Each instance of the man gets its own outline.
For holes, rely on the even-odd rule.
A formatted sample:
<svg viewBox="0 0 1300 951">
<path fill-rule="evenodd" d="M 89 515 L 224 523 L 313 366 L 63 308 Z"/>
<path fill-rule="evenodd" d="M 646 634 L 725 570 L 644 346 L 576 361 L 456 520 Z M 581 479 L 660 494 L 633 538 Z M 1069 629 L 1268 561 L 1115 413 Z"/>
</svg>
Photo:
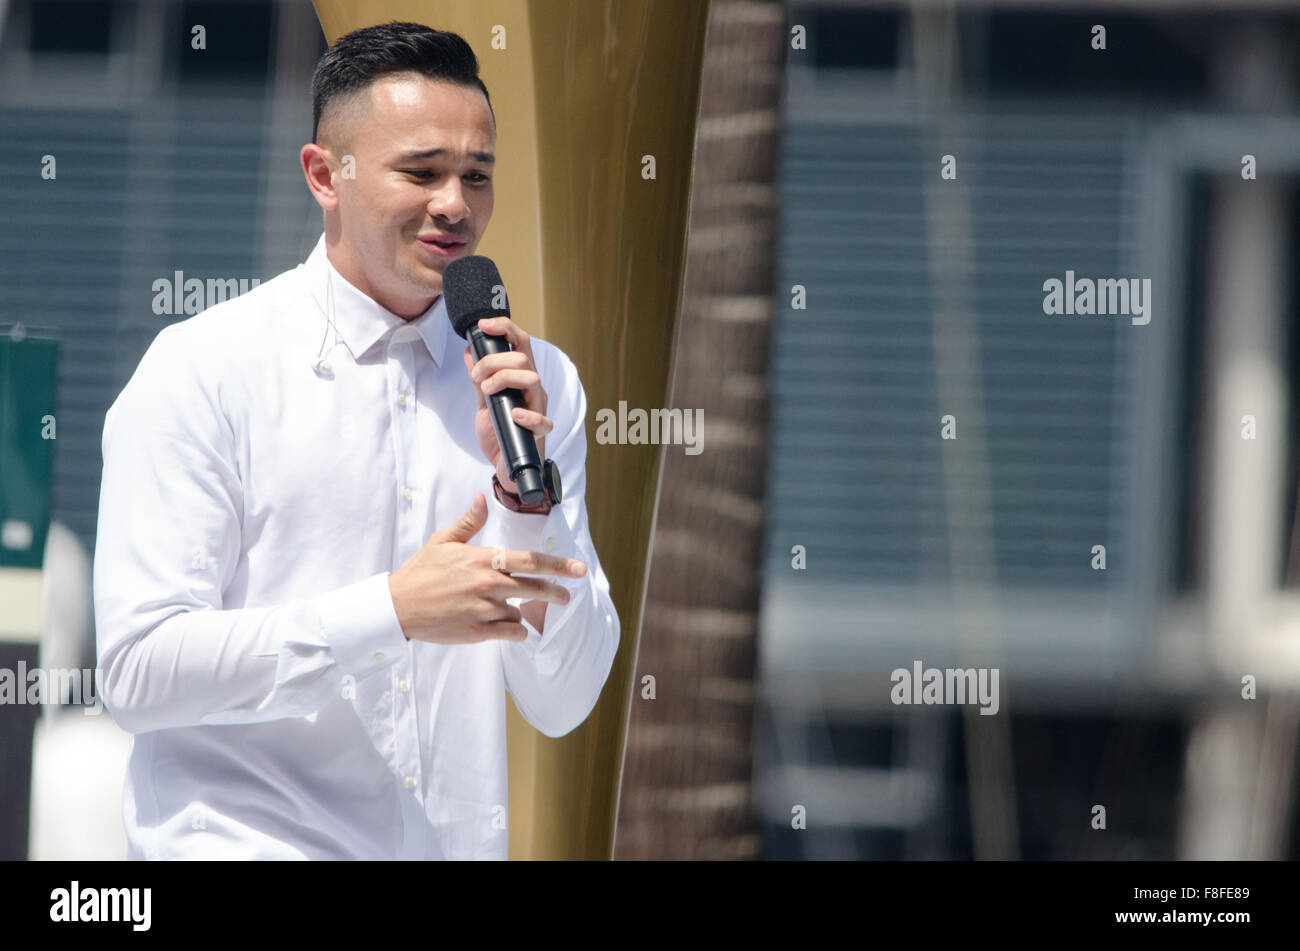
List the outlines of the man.
<svg viewBox="0 0 1300 951">
<path fill-rule="evenodd" d="M 134 734 L 124 806 L 130 858 L 506 858 L 505 689 L 525 719 L 548 736 L 561 737 L 587 718 L 610 671 L 619 638 L 618 618 L 589 533 L 585 505 L 585 392 L 568 357 L 501 317 L 479 323 L 514 347 L 475 363 L 447 320 L 440 276 L 449 261 L 474 253 L 493 211 L 494 118 L 474 54 L 460 36 L 399 22 L 353 32 L 324 53 L 313 79 L 315 133 L 300 155 L 308 187 L 324 212 L 324 235 L 304 265 L 159 333 L 107 416 L 94 583 L 102 697 L 119 724 Z M 484 395 L 508 387 L 520 389 L 527 405 L 513 412 L 563 474 L 563 502 L 524 508 L 501 460 Z"/>
</svg>

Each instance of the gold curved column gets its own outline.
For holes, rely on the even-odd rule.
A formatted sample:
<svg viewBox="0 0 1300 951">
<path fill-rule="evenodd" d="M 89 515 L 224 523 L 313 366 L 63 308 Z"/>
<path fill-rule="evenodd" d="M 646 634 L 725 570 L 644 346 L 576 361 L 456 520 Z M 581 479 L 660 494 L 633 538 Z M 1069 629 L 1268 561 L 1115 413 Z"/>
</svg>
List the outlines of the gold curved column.
<svg viewBox="0 0 1300 951">
<path fill-rule="evenodd" d="M 581 727 L 559 739 L 547 738 L 525 723 L 509 700 L 510 857 L 541 859 L 602 859 L 611 857 L 618 789 L 660 470 L 659 446 L 599 445 L 594 436 L 598 409 L 667 407 L 683 282 L 687 223 L 708 3 L 699 0 L 313 0 L 328 42 L 354 29 L 401 19 L 461 34 L 477 54 L 498 123 L 495 212 L 479 252 L 495 259 L 511 294 L 512 316 L 525 330 L 557 345 L 574 360 L 588 397 L 587 507 L 593 536 L 622 624 L 618 656 L 599 703 Z M 647 157 L 653 158 L 654 178 L 646 177 Z"/>
</svg>

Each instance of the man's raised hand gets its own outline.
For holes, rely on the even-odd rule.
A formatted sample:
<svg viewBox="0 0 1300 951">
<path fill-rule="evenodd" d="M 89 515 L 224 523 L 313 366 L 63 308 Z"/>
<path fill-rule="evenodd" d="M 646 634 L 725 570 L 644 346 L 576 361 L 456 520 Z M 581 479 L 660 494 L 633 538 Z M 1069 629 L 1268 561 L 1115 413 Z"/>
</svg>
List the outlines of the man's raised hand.
<svg viewBox="0 0 1300 951">
<path fill-rule="evenodd" d="M 515 551 L 470 545 L 466 542 L 481 530 L 487 519 L 487 504 L 482 494 L 476 492 L 472 507 L 452 526 L 432 534 L 421 549 L 389 577 L 389 586 L 399 624 L 408 639 L 445 644 L 475 643 L 490 639 L 526 640 L 520 608 L 505 603 L 508 598 L 522 598 L 558 605 L 567 604 L 570 595 L 564 587 L 530 575 L 580 577 L 587 569 L 581 561 L 534 552 Z"/>
</svg>

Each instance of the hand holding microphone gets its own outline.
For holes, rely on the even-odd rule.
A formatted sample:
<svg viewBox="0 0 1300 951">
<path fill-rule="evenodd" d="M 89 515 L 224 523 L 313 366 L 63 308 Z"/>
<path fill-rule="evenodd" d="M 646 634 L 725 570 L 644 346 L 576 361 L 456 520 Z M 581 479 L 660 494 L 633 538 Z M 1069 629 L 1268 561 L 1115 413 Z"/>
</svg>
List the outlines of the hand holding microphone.
<svg viewBox="0 0 1300 951">
<path fill-rule="evenodd" d="M 558 469 L 545 456 L 545 438 L 554 425 L 546 415 L 547 397 L 536 369 L 529 336 L 510 319 L 505 291 L 495 264 L 484 256 L 470 256 L 452 261 L 443 272 L 443 287 L 449 319 L 457 334 L 468 341 L 464 357 L 479 403 L 474 427 L 484 456 L 494 465 L 500 485 L 528 505 L 561 502 L 561 484 Z"/>
</svg>

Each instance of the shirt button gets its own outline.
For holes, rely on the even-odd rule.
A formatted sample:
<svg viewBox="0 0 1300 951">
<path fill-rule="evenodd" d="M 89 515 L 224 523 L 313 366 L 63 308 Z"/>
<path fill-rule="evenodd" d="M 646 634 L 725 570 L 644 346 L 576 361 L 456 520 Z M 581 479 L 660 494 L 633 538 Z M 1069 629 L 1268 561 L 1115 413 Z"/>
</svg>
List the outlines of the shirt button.
<svg viewBox="0 0 1300 951">
<path fill-rule="evenodd" d="M 406 393 L 402 392 L 397 395 L 397 402 L 400 407 L 405 407 L 407 403 L 407 398 Z"/>
<path fill-rule="evenodd" d="M 545 547 L 546 551 L 550 552 L 554 550 L 556 546 L 554 537 L 547 537 L 545 540 Z"/>
<path fill-rule="evenodd" d="M 408 502 L 412 501 L 413 495 L 412 490 L 408 487 L 404 487 L 402 491 L 402 495 L 404 500 Z"/>
<path fill-rule="evenodd" d="M 414 788 L 415 782 L 414 778 L 411 776 L 405 776 L 405 785 L 408 790 Z"/>
<path fill-rule="evenodd" d="M 382 663 L 385 659 L 386 655 L 382 652 L 375 652 L 372 657 L 372 661 L 377 664 Z"/>
<path fill-rule="evenodd" d="M 408 680 L 402 678 L 399 682 L 399 688 L 400 692 L 404 694 L 408 692 L 409 688 Z"/>
</svg>

